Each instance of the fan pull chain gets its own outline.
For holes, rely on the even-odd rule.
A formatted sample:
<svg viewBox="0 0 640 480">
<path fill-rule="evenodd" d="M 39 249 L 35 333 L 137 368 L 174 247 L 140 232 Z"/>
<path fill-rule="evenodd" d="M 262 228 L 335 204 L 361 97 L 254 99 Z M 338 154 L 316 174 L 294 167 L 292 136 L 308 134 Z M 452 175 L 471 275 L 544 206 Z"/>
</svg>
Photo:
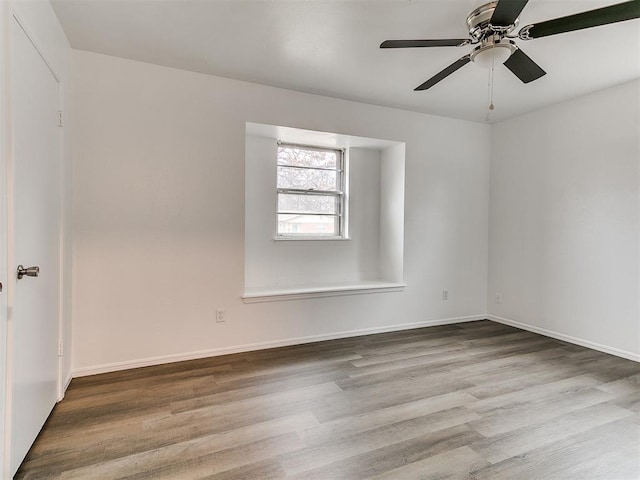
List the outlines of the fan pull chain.
<svg viewBox="0 0 640 480">
<path fill-rule="evenodd" d="M 489 110 L 492 111 L 494 110 L 493 98 L 494 90 L 494 71 L 495 55 L 492 59 L 492 63 L 489 74 L 489 102 L 490 100 Z"/>
<path fill-rule="evenodd" d="M 489 70 L 488 87 L 488 97 L 489 105 L 488 110 L 485 117 L 485 121 L 488 122 L 490 119 L 490 115 L 494 109 L 493 98 L 494 76 L 494 66 L 495 58 L 492 58 L 492 64 Z"/>
</svg>

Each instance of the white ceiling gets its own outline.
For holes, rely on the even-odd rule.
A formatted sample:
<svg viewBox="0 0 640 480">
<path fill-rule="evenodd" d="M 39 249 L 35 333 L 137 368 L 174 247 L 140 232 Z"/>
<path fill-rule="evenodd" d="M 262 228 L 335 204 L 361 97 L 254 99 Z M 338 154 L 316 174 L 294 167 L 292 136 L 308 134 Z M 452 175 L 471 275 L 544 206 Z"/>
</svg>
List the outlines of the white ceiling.
<svg viewBox="0 0 640 480">
<path fill-rule="evenodd" d="M 467 13 L 484 2 L 480 0 L 323 0 L 254 0 L 53 0 L 53 6 L 72 46 L 76 48 L 166 66 L 340 98 L 475 121 L 487 121 L 488 89 L 488 72 L 473 64 L 467 65 L 428 91 L 414 92 L 416 86 L 470 51 L 470 47 L 379 49 L 379 44 L 386 39 L 444 38 L 467 38 L 466 22 Z M 503 66 L 496 70 L 494 92 L 495 109 L 488 120 L 494 122 L 577 96 L 640 78 L 640 19 L 518 43 L 520 47 L 546 71 L 547 75 L 525 86 Z M 620 2 L 615 0 L 531 0 L 520 16 L 520 26 Z"/>
</svg>

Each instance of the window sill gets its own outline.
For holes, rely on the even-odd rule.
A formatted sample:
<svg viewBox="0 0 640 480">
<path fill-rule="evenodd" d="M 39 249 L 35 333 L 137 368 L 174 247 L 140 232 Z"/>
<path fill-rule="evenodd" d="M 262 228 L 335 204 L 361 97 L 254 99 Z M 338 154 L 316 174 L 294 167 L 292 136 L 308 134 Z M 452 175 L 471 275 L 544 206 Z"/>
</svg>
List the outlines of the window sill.
<svg viewBox="0 0 640 480">
<path fill-rule="evenodd" d="M 350 241 L 351 239 L 347 237 L 340 237 L 320 236 L 314 237 L 310 236 L 300 237 L 297 238 L 292 236 L 277 236 L 272 239 L 276 242 L 307 242 L 311 241 L 332 242 L 341 242 Z"/>
<path fill-rule="evenodd" d="M 246 289 L 242 297 L 244 303 L 253 303 L 277 301 L 281 301 L 338 296 L 349 295 L 355 295 L 377 293 L 396 292 L 404 290 L 406 283 L 401 283 L 376 281 L 351 284 L 324 286 L 316 286 L 292 288 L 278 288 Z"/>
</svg>

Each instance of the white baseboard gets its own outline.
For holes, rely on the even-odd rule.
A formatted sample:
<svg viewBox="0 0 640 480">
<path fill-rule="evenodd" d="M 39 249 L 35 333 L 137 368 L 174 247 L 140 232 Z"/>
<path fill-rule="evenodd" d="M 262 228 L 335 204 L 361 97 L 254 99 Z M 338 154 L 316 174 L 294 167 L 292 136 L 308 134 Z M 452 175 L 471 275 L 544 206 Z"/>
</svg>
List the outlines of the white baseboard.
<svg viewBox="0 0 640 480">
<path fill-rule="evenodd" d="M 73 377 L 73 372 L 69 371 L 61 386 L 61 389 L 58 393 L 58 402 L 62 401 L 65 395 L 67 389 Z"/>
<path fill-rule="evenodd" d="M 486 314 L 486 318 L 493 321 L 553 338 L 592 349 L 624 358 L 633 361 L 640 362 L 640 355 L 635 353 L 619 349 L 561 333 L 502 317 L 490 314 Z"/>
<path fill-rule="evenodd" d="M 162 364 L 217 356 L 252 351 L 337 339 L 361 336 L 366 335 L 435 326 L 482 320 L 487 319 L 486 314 L 431 320 L 411 323 L 369 328 L 326 334 L 307 336 L 267 342 L 255 343 L 183 353 L 166 355 L 93 366 L 77 368 L 72 371 L 72 377 L 79 377 Z"/>
<path fill-rule="evenodd" d="M 70 370 L 66 378 L 65 379 L 63 386 L 63 394 L 67 390 L 73 377 L 73 372 L 71 371 Z"/>
</svg>

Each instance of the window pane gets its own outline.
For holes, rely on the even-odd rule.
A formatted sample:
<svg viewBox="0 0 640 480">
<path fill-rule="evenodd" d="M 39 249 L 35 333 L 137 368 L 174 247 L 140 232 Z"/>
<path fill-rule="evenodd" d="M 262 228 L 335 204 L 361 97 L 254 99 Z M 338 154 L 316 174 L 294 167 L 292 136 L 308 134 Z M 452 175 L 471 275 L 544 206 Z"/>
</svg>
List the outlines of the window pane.
<svg viewBox="0 0 640 480">
<path fill-rule="evenodd" d="M 288 165 L 321 168 L 329 168 L 336 169 L 338 162 L 338 152 L 334 151 L 314 150 L 310 150 L 299 148 L 284 146 L 278 146 L 277 161 L 278 165 Z"/>
<path fill-rule="evenodd" d="M 329 170 L 319 170 L 296 168 L 278 166 L 277 171 L 277 188 L 284 188 L 314 189 L 318 190 L 337 190 L 337 172 Z"/>
<path fill-rule="evenodd" d="M 318 213 L 337 214 L 337 197 L 332 195 L 322 195 L 286 194 L 280 193 L 278 196 L 278 212 L 313 213 Z"/>
<path fill-rule="evenodd" d="M 286 214 L 278 214 L 278 235 L 323 236 L 339 236 L 339 221 L 337 216 L 326 215 L 308 215 Z"/>
</svg>

